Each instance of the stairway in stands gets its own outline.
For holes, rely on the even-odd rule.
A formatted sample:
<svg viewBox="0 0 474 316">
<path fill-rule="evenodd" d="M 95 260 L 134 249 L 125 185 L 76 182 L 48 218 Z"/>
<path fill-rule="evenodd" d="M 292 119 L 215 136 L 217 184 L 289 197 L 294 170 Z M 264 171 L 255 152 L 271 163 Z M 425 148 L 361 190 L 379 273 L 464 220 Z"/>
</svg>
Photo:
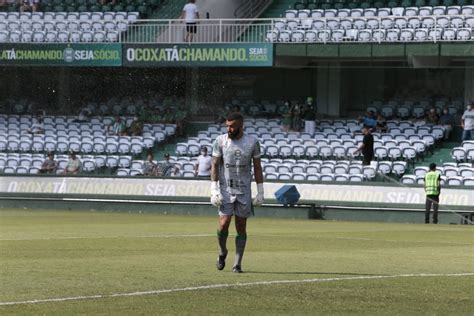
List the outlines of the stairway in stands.
<svg viewBox="0 0 474 316">
<path fill-rule="evenodd" d="M 179 18 L 180 15 L 184 6 L 188 1 L 186 0 L 168 0 L 164 2 L 159 10 L 153 14 L 150 18 L 155 19 L 175 19 Z"/>
<path fill-rule="evenodd" d="M 294 0 L 275 0 L 260 17 L 261 18 L 275 18 L 280 17 L 284 14 L 285 10 L 292 9 L 296 1 Z"/>
</svg>

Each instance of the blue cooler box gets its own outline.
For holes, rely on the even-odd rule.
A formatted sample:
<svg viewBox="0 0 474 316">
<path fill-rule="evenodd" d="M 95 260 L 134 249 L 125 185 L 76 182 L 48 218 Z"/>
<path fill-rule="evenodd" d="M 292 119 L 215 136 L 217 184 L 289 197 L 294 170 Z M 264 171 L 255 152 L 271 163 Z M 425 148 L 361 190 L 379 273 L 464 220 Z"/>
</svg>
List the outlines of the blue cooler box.
<svg viewBox="0 0 474 316">
<path fill-rule="evenodd" d="M 291 205 L 293 205 L 297 203 L 300 197 L 300 195 L 295 185 L 284 185 L 277 191 L 276 191 L 274 195 L 278 202 L 286 206 Z"/>
</svg>

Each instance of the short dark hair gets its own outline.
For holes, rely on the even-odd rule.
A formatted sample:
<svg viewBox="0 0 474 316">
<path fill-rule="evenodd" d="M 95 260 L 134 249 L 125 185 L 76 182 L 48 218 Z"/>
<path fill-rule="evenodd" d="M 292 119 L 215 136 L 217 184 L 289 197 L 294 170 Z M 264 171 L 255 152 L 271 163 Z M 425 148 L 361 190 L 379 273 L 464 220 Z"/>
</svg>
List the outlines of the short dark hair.
<svg viewBox="0 0 474 316">
<path fill-rule="evenodd" d="M 206 151 L 207 153 L 208 149 L 208 148 L 204 146 L 200 148 L 202 149 L 200 150 Z"/>
<path fill-rule="evenodd" d="M 229 114 L 228 114 L 226 118 L 227 121 L 233 121 L 237 120 L 239 121 L 243 121 L 243 117 L 242 114 L 241 114 L 237 112 L 233 112 Z"/>
<path fill-rule="evenodd" d="M 431 171 L 435 171 L 437 166 L 436 165 L 435 163 L 431 163 L 429 166 L 429 168 Z"/>
</svg>

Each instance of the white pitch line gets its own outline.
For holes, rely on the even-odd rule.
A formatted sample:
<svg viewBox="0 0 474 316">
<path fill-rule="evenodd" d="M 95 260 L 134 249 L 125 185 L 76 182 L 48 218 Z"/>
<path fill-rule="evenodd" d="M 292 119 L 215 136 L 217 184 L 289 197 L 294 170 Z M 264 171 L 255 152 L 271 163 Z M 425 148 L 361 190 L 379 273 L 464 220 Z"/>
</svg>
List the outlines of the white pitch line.
<svg viewBox="0 0 474 316">
<path fill-rule="evenodd" d="M 150 235 L 128 236 L 125 235 L 121 236 L 116 235 L 114 236 L 75 236 L 55 237 L 33 238 L 12 238 L 0 239 L 0 241 L 26 241 L 47 240 L 64 240 L 87 239 L 105 239 L 128 238 L 182 238 L 205 237 L 213 237 L 217 235 L 213 234 L 199 234 L 179 235 L 175 235 L 171 234 L 169 235 Z"/>
<path fill-rule="evenodd" d="M 448 244 L 467 245 L 473 245 L 470 243 L 455 242 L 443 241 L 429 241 L 409 240 L 397 240 L 377 239 L 366 238 L 350 237 L 335 237 L 335 239 L 345 240 L 366 241 L 375 241 L 384 242 L 405 243 L 427 243 L 444 244 Z"/>
<path fill-rule="evenodd" d="M 474 276 L 474 272 L 472 273 L 435 274 L 410 274 L 388 275 L 364 276 L 359 276 L 339 278 L 324 278 L 292 280 L 256 281 L 256 282 L 225 284 L 218 284 L 179 288 L 133 292 L 125 293 L 101 294 L 86 296 L 64 297 L 60 298 L 38 299 L 20 301 L 0 302 L 0 306 L 20 305 L 59 302 L 72 301 L 87 300 L 102 299 L 122 297 L 129 297 L 155 295 L 170 293 L 193 291 L 213 289 L 231 288 L 238 287 L 246 287 L 264 285 L 296 284 L 301 283 L 318 283 L 339 281 L 358 280 L 383 279 L 417 277 L 453 277 Z"/>
</svg>

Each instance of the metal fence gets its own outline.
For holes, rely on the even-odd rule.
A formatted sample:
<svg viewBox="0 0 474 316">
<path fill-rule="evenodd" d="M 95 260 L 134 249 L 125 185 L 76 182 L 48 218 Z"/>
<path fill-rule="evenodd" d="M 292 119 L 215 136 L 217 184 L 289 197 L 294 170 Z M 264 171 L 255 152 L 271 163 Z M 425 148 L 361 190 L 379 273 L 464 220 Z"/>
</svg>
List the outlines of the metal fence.
<svg viewBox="0 0 474 316">
<path fill-rule="evenodd" d="M 454 42 L 474 40 L 474 15 L 434 15 L 432 16 L 392 16 L 299 18 L 287 19 L 283 18 L 271 19 L 211 19 L 199 20 L 196 26 L 196 32 L 193 36 L 192 43 L 251 43 L 274 42 L 306 43 L 311 42 L 321 43 L 342 42 L 430 42 L 447 41 Z M 182 20 L 140 20 L 129 26 L 128 31 L 122 34 L 121 41 L 125 43 L 185 43 L 188 25 Z"/>
<path fill-rule="evenodd" d="M 265 42 L 266 33 L 273 28 L 272 19 L 207 19 L 203 20 L 199 20 L 195 27 L 196 32 L 193 36 L 192 43 L 234 43 L 238 42 L 255 43 Z M 186 42 L 187 28 L 194 28 L 182 20 L 140 20 L 129 26 L 127 33 L 123 33 L 121 41 L 124 43 L 182 43 Z"/>
</svg>

